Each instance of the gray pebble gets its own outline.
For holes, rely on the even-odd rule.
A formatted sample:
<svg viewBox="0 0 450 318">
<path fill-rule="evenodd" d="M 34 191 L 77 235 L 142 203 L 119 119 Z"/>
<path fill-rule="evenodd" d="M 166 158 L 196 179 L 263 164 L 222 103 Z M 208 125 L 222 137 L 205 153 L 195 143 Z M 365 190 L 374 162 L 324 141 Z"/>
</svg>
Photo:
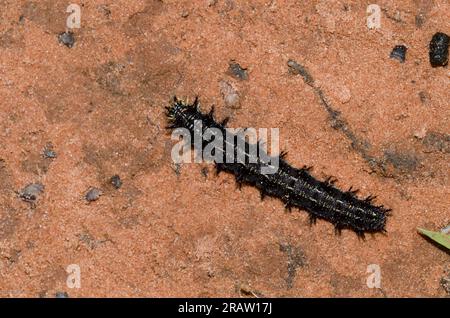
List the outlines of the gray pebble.
<svg viewBox="0 0 450 318">
<path fill-rule="evenodd" d="M 28 185 L 22 189 L 19 193 L 19 197 L 25 201 L 28 202 L 32 202 L 36 201 L 38 197 L 44 190 L 44 186 L 40 183 L 34 183 Z"/>
<path fill-rule="evenodd" d="M 85 198 L 88 202 L 92 202 L 98 200 L 101 195 L 102 195 L 102 191 L 100 189 L 93 187 L 95 188 L 90 188 L 88 192 L 86 193 Z"/>
<path fill-rule="evenodd" d="M 450 234 L 450 224 L 445 227 L 441 229 L 441 232 L 445 234 Z"/>
<path fill-rule="evenodd" d="M 74 33 L 70 31 L 66 32 L 63 32 L 58 35 L 58 38 L 59 42 L 65 45 L 70 48 L 71 48 L 74 46 L 75 40 Z"/>
<path fill-rule="evenodd" d="M 219 84 L 220 90 L 221 93 L 226 106 L 233 109 L 237 109 L 240 108 L 240 99 L 238 91 L 229 83 L 225 81 L 221 81 Z"/>
<path fill-rule="evenodd" d="M 394 47 L 390 54 L 390 58 L 392 59 L 396 59 L 401 62 L 399 63 L 404 63 L 406 58 L 407 47 L 403 45 L 398 45 Z"/>
<path fill-rule="evenodd" d="M 68 293 L 66 292 L 56 292 L 55 295 L 56 298 L 69 298 Z"/>
<path fill-rule="evenodd" d="M 246 68 L 242 68 L 240 64 L 239 64 L 233 60 L 231 62 L 230 60 L 229 66 L 228 73 L 232 76 L 240 80 L 248 80 L 248 75 L 247 70 Z"/>
</svg>

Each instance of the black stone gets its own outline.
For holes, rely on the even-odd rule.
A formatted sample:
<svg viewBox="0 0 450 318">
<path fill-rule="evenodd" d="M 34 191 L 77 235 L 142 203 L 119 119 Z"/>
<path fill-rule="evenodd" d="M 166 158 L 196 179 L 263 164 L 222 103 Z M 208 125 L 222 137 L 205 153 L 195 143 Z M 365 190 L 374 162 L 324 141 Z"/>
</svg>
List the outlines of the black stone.
<svg viewBox="0 0 450 318">
<path fill-rule="evenodd" d="M 113 186 L 115 189 L 119 189 L 122 185 L 123 184 L 121 180 L 119 175 L 115 175 L 111 177 L 110 181 Z"/>
<path fill-rule="evenodd" d="M 448 64 L 448 49 L 450 40 L 449 36 L 443 33 L 439 32 L 434 34 L 430 42 L 429 47 L 429 54 L 430 64 L 434 67 L 444 66 Z"/>
</svg>

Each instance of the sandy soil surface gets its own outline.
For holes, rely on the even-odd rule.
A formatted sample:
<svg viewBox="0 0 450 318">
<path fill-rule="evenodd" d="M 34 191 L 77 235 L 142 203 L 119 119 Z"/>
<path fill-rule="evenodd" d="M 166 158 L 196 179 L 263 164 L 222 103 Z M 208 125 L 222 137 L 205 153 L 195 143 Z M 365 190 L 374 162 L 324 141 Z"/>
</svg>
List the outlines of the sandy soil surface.
<svg viewBox="0 0 450 318">
<path fill-rule="evenodd" d="M 449 296 L 450 255 L 416 233 L 416 227 L 438 230 L 450 224 L 449 152 L 450 72 L 448 67 L 431 68 L 428 58 L 428 44 L 434 32 L 450 33 L 450 5 L 446 0 L 376 1 L 382 10 L 381 29 L 368 31 L 366 7 L 374 1 L 199 0 L 195 1 L 81 1 L 81 28 L 73 30 L 75 42 L 72 48 L 61 43 L 58 35 L 66 30 L 68 1 L 1 1 L 0 18 L 0 294 L 5 297 L 106 296 L 186 296 L 349 297 Z M 281 202 L 272 198 L 261 202 L 257 190 L 245 186 L 239 192 L 231 175 L 215 175 L 211 164 L 187 164 L 175 168 L 170 155 L 173 142 L 165 128 L 164 108 L 174 95 L 187 99 L 199 94 L 204 111 L 215 105 L 219 119 L 230 115 L 230 127 L 280 127 L 281 148 L 288 151 L 287 160 L 295 166 L 311 165 L 315 177 L 336 176 L 338 188 L 359 187 L 361 196 L 378 195 L 376 202 L 393 209 L 387 224 L 387 233 L 368 236 L 364 242 L 349 230 L 337 236 L 331 223 L 320 221 L 311 227 L 305 211 L 286 212 Z M 44 189 L 31 204 L 18 196 L 21 189 L 31 183 L 42 184 Z M 367 288 L 370 264 L 378 265 L 381 271 L 381 288 Z M 408 47 L 405 64 L 388 57 L 393 47 L 402 43 Z M 80 268 L 80 289 L 67 284 L 67 269 Z M 228 69 L 232 60 L 246 70 L 248 78 L 240 78 Z M 103 193 L 96 201 L 87 202 L 84 195 L 93 186 Z M 291 59 L 307 71 L 313 83 L 287 65 Z M 118 174 L 123 184 L 117 190 L 109 180 Z"/>
</svg>

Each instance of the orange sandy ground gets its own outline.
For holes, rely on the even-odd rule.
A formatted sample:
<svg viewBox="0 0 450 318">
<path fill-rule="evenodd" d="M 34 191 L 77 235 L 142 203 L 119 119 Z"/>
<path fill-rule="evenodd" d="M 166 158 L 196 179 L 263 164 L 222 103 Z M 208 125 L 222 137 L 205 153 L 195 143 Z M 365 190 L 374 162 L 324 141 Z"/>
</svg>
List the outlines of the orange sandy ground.
<svg viewBox="0 0 450 318">
<path fill-rule="evenodd" d="M 450 5 L 446 0 L 376 1 L 382 7 L 382 29 L 369 31 L 366 26 L 366 6 L 374 1 L 242 1 L 232 0 L 204 1 L 81 1 L 81 28 L 75 30 L 76 44 L 71 49 L 58 42 L 58 33 L 65 31 L 67 1 L 21 1 L 0 1 L 0 294 L 6 297 L 54 297 L 56 292 L 67 292 L 69 297 L 96 296 L 187 296 L 350 297 L 447 296 L 442 283 L 449 274 L 449 254 L 417 234 L 416 226 L 436 230 L 450 224 L 449 197 L 449 67 L 430 68 L 427 45 L 436 31 L 450 33 Z M 377 234 L 360 241 L 350 230 L 337 237 L 331 224 L 322 220 L 310 228 L 305 211 L 286 212 L 280 201 L 271 198 L 261 202 L 257 190 L 245 187 L 239 192 L 231 175 L 214 175 L 211 164 L 185 164 L 176 175 L 170 154 L 173 143 L 164 128 L 166 121 L 163 112 L 172 95 L 192 98 L 198 94 L 205 110 L 215 104 L 219 118 L 231 116 L 230 127 L 280 127 L 281 147 L 289 152 L 287 160 L 295 166 L 312 165 L 315 177 L 336 176 L 338 188 L 359 187 L 361 196 L 378 195 L 376 202 L 392 208 L 385 235 Z M 338 110 L 350 129 L 365 145 L 356 144 L 333 124 L 313 88 L 287 70 L 289 58 L 305 66 L 334 109 Z M 46 188 L 34 207 L 18 198 L 16 192 L 31 182 L 41 182 Z M 81 268 L 81 288 L 68 289 L 66 267 L 75 263 Z M 381 289 L 369 289 L 366 284 L 369 264 L 381 266 Z M 227 72 L 231 59 L 247 69 L 249 80 L 237 80 Z M 392 47 L 401 43 L 409 47 L 405 64 L 388 58 Z M 91 185 L 104 191 L 99 200 L 88 204 L 82 197 Z M 239 103 L 231 106 L 224 102 L 224 86 L 238 91 Z M 40 153 L 47 143 L 53 144 L 57 159 L 44 159 Z M 124 185 L 117 191 L 107 181 L 113 174 L 120 174 Z M 361 149 L 378 163 L 372 164 L 362 154 Z M 205 177 L 202 168 L 209 169 Z"/>
</svg>

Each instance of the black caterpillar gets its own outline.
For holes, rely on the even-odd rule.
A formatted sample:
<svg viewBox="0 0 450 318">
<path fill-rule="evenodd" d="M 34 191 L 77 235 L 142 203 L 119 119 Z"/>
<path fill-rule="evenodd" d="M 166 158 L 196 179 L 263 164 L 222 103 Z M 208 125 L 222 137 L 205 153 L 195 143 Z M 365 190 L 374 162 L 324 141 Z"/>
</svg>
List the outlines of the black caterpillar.
<svg viewBox="0 0 450 318">
<path fill-rule="evenodd" d="M 261 174 L 261 166 L 267 164 L 260 160 L 256 163 L 242 162 L 226 163 L 224 159 L 221 163 L 214 162 L 218 172 L 223 171 L 234 174 L 239 185 L 246 184 L 254 186 L 259 189 L 262 199 L 266 196 L 276 197 L 283 201 L 288 209 L 295 207 L 306 210 L 309 214 L 311 223 L 315 223 L 317 218 L 323 219 L 332 223 L 338 233 L 345 228 L 355 231 L 359 236 L 364 237 L 364 233 L 385 232 L 386 218 L 390 210 L 382 206 L 373 205 L 372 201 L 375 197 L 370 196 L 364 199 L 357 198 L 356 193 L 352 188 L 345 192 L 334 187 L 332 178 L 322 181 L 316 180 L 309 172 L 310 168 L 306 167 L 298 169 L 291 166 L 284 160 L 286 153 L 281 153 L 278 159 L 279 164 L 277 172 L 273 174 Z M 171 106 L 167 107 L 167 116 L 170 123 L 168 128 L 172 129 L 179 128 L 187 128 L 193 137 L 194 131 L 194 121 L 201 121 L 203 129 L 210 128 L 217 128 L 225 133 L 227 119 L 220 123 L 214 120 L 213 109 L 208 113 L 202 113 L 199 108 L 199 103 L 197 97 L 192 104 L 188 104 L 175 97 Z M 245 152 L 251 146 L 246 141 Z"/>
</svg>

